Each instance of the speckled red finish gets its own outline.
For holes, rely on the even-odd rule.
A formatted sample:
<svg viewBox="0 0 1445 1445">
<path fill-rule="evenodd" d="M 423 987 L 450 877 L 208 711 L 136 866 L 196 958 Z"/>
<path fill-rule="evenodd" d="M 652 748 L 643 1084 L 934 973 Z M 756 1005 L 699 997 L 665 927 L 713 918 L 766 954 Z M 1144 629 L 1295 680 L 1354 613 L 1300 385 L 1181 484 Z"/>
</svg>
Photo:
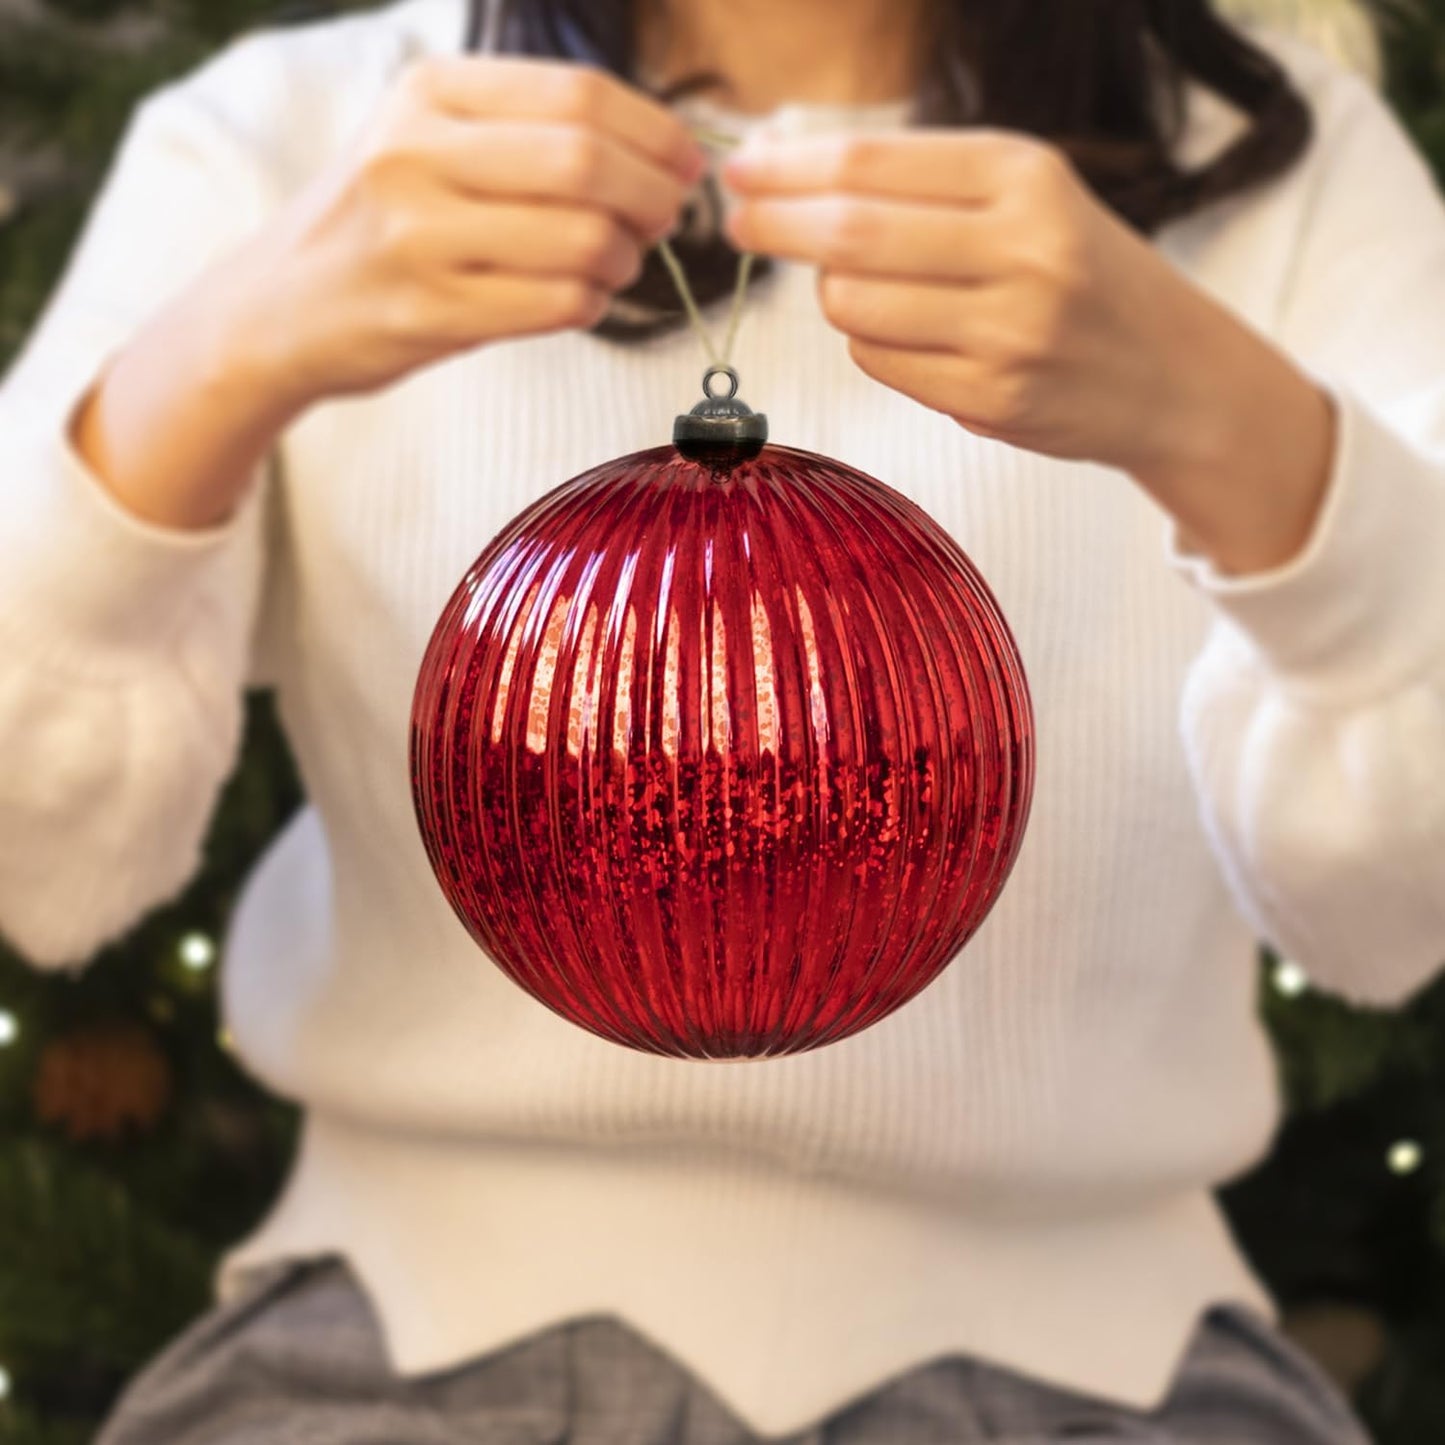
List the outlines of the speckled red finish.
<svg viewBox="0 0 1445 1445">
<path fill-rule="evenodd" d="M 426 848 L 447 898 L 479 944 L 512 979 L 560 1015 L 605 1038 L 643 1051 L 702 1060 L 776 1056 L 813 1049 L 871 1026 L 928 986 L 973 934 L 999 894 L 1019 849 L 1032 796 L 1034 731 L 1029 695 L 1015 643 L 988 588 L 955 542 L 917 506 L 870 476 L 814 453 L 773 445 L 731 467 L 691 461 L 669 444 L 607 462 L 563 484 L 522 512 L 486 549 L 451 597 L 427 648 L 414 696 L 411 749 L 414 801 Z"/>
</svg>

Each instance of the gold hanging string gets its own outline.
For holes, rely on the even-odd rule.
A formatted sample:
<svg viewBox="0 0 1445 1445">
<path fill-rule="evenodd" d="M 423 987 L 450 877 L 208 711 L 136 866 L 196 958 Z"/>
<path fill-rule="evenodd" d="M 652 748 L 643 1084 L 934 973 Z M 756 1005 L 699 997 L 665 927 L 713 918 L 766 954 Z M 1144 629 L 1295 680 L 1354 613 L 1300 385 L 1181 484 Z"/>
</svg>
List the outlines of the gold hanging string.
<svg viewBox="0 0 1445 1445">
<path fill-rule="evenodd" d="M 667 239 L 662 237 L 657 243 L 661 256 L 673 279 L 689 321 L 712 365 L 721 368 L 729 367 L 753 259 L 752 253 L 740 253 L 736 280 L 723 344 L 720 350 L 714 346 L 684 270 Z M 693 127 L 693 133 L 701 140 L 723 149 L 730 149 L 741 143 L 737 137 L 705 127 Z"/>
<path fill-rule="evenodd" d="M 693 135 L 701 141 L 720 149 L 731 149 L 741 144 L 741 137 L 710 127 L 702 125 L 694 125 L 689 128 Z"/>
<path fill-rule="evenodd" d="M 742 253 L 739 258 L 737 275 L 724 343 L 720 350 L 714 346 L 682 266 L 667 241 L 663 239 L 657 243 L 665 263 L 674 280 L 690 322 L 712 364 L 719 367 L 728 367 L 741 314 L 741 308 L 752 261 L 752 253 Z"/>
</svg>

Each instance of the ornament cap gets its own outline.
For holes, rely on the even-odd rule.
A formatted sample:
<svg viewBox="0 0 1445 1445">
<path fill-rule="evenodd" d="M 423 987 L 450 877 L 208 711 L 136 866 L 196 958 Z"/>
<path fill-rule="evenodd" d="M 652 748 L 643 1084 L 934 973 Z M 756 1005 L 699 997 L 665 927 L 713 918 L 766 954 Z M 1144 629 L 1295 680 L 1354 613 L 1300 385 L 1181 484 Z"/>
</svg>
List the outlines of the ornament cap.
<svg viewBox="0 0 1445 1445">
<path fill-rule="evenodd" d="M 711 365 L 704 372 L 702 382 L 704 397 L 687 413 L 676 415 L 672 440 L 679 451 L 690 459 L 718 463 L 731 463 L 757 456 L 768 436 L 766 415 L 754 411 L 736 396 L 740 378 L 730 365 Z M 728 389 L 725 395 L 714 394 L 713 383 L 718 376 L 727 378 Z"/>
</svg>

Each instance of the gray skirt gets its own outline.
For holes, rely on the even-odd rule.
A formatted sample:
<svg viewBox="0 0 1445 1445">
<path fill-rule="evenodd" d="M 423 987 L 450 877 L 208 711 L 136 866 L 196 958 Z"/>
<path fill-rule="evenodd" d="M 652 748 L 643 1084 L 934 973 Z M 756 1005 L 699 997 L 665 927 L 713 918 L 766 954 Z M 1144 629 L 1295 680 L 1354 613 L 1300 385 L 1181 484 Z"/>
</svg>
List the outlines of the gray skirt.
<svg viewBox="0 0 1445 1445">
<path fill-rule="evenodd" d="M 452 1369 L 404 1378 L 390 1370 L 371 1308 L 345 1264 L 328 1259 L 288 1264 L 258 1273 L 239 1295 L 200 1318 L 136 1377 L 94 1445 L 565 1445 L 751 1445 L 759 1440 L 705 1384 L 619 1319 L 599 1315 L 562 1323 Z M 1051 1386 L 984 1362 L 952 1354 L 923 1363 L 786 1440 L 789 1445 L 954 1445 L 982 1440 L 1031 1445 L 1060 1441 L 1131 1442 L 1135 1445 L 1368 1445 L 1368 1437 L 1338 1391 L 1312 1362 L 1251 1311 L 1224 1305 L 1203 1317 L 1163 1405 L 1147 1413 Z"/>
</svg>

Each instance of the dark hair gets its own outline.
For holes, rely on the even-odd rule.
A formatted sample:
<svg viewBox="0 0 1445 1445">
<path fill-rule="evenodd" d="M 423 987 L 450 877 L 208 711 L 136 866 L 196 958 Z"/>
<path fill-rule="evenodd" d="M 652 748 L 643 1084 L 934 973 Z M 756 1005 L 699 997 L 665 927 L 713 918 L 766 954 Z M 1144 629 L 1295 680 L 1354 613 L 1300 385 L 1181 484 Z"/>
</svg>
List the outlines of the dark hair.
<svg viewBox="0 0 1445 1445">
<path fill-rule="evenodd" d="M 912 119 L 922 124 L 999 126 L 1029 133 L 1057 145 L 1100 199 L 1142 234 L 1282 174 L 1302 155 L 1312 136 L 1311 112 L 1277 60 L 1215 12 L 1212 0 L 929 0 L 924 11 L 935 32 L 924 52 L 936 58 L 916 90 Z M 595 63 L 637 85 L 633 0 L 507 0 L 496 33 L 496 51 Z M 672 244 L 702 305 L 721 298 L 733 285 L 737 255 L 718 230 L 719 197 L 710 176 L 698 188 Z M 637 282 L 620 294 L 594 333 L 618 339 L 636 339 L 673 328 L 684 318 L 671 277 L 653 249 Z M 1241 110 L 1249 123 L 1221 152 L 1193 170 L 1178 166 L 1172 152 L 1185 124 L 1185 84 L 1192 78 Z M 718 84 L 720 76 L 690 76 L 656 95 L 665 101 Z M 469 0 L 468 49 L 482 33 L 486 0 Z M 752 267 L 755 281 L 769 272 L 766 257 Z"/>
</svg>

